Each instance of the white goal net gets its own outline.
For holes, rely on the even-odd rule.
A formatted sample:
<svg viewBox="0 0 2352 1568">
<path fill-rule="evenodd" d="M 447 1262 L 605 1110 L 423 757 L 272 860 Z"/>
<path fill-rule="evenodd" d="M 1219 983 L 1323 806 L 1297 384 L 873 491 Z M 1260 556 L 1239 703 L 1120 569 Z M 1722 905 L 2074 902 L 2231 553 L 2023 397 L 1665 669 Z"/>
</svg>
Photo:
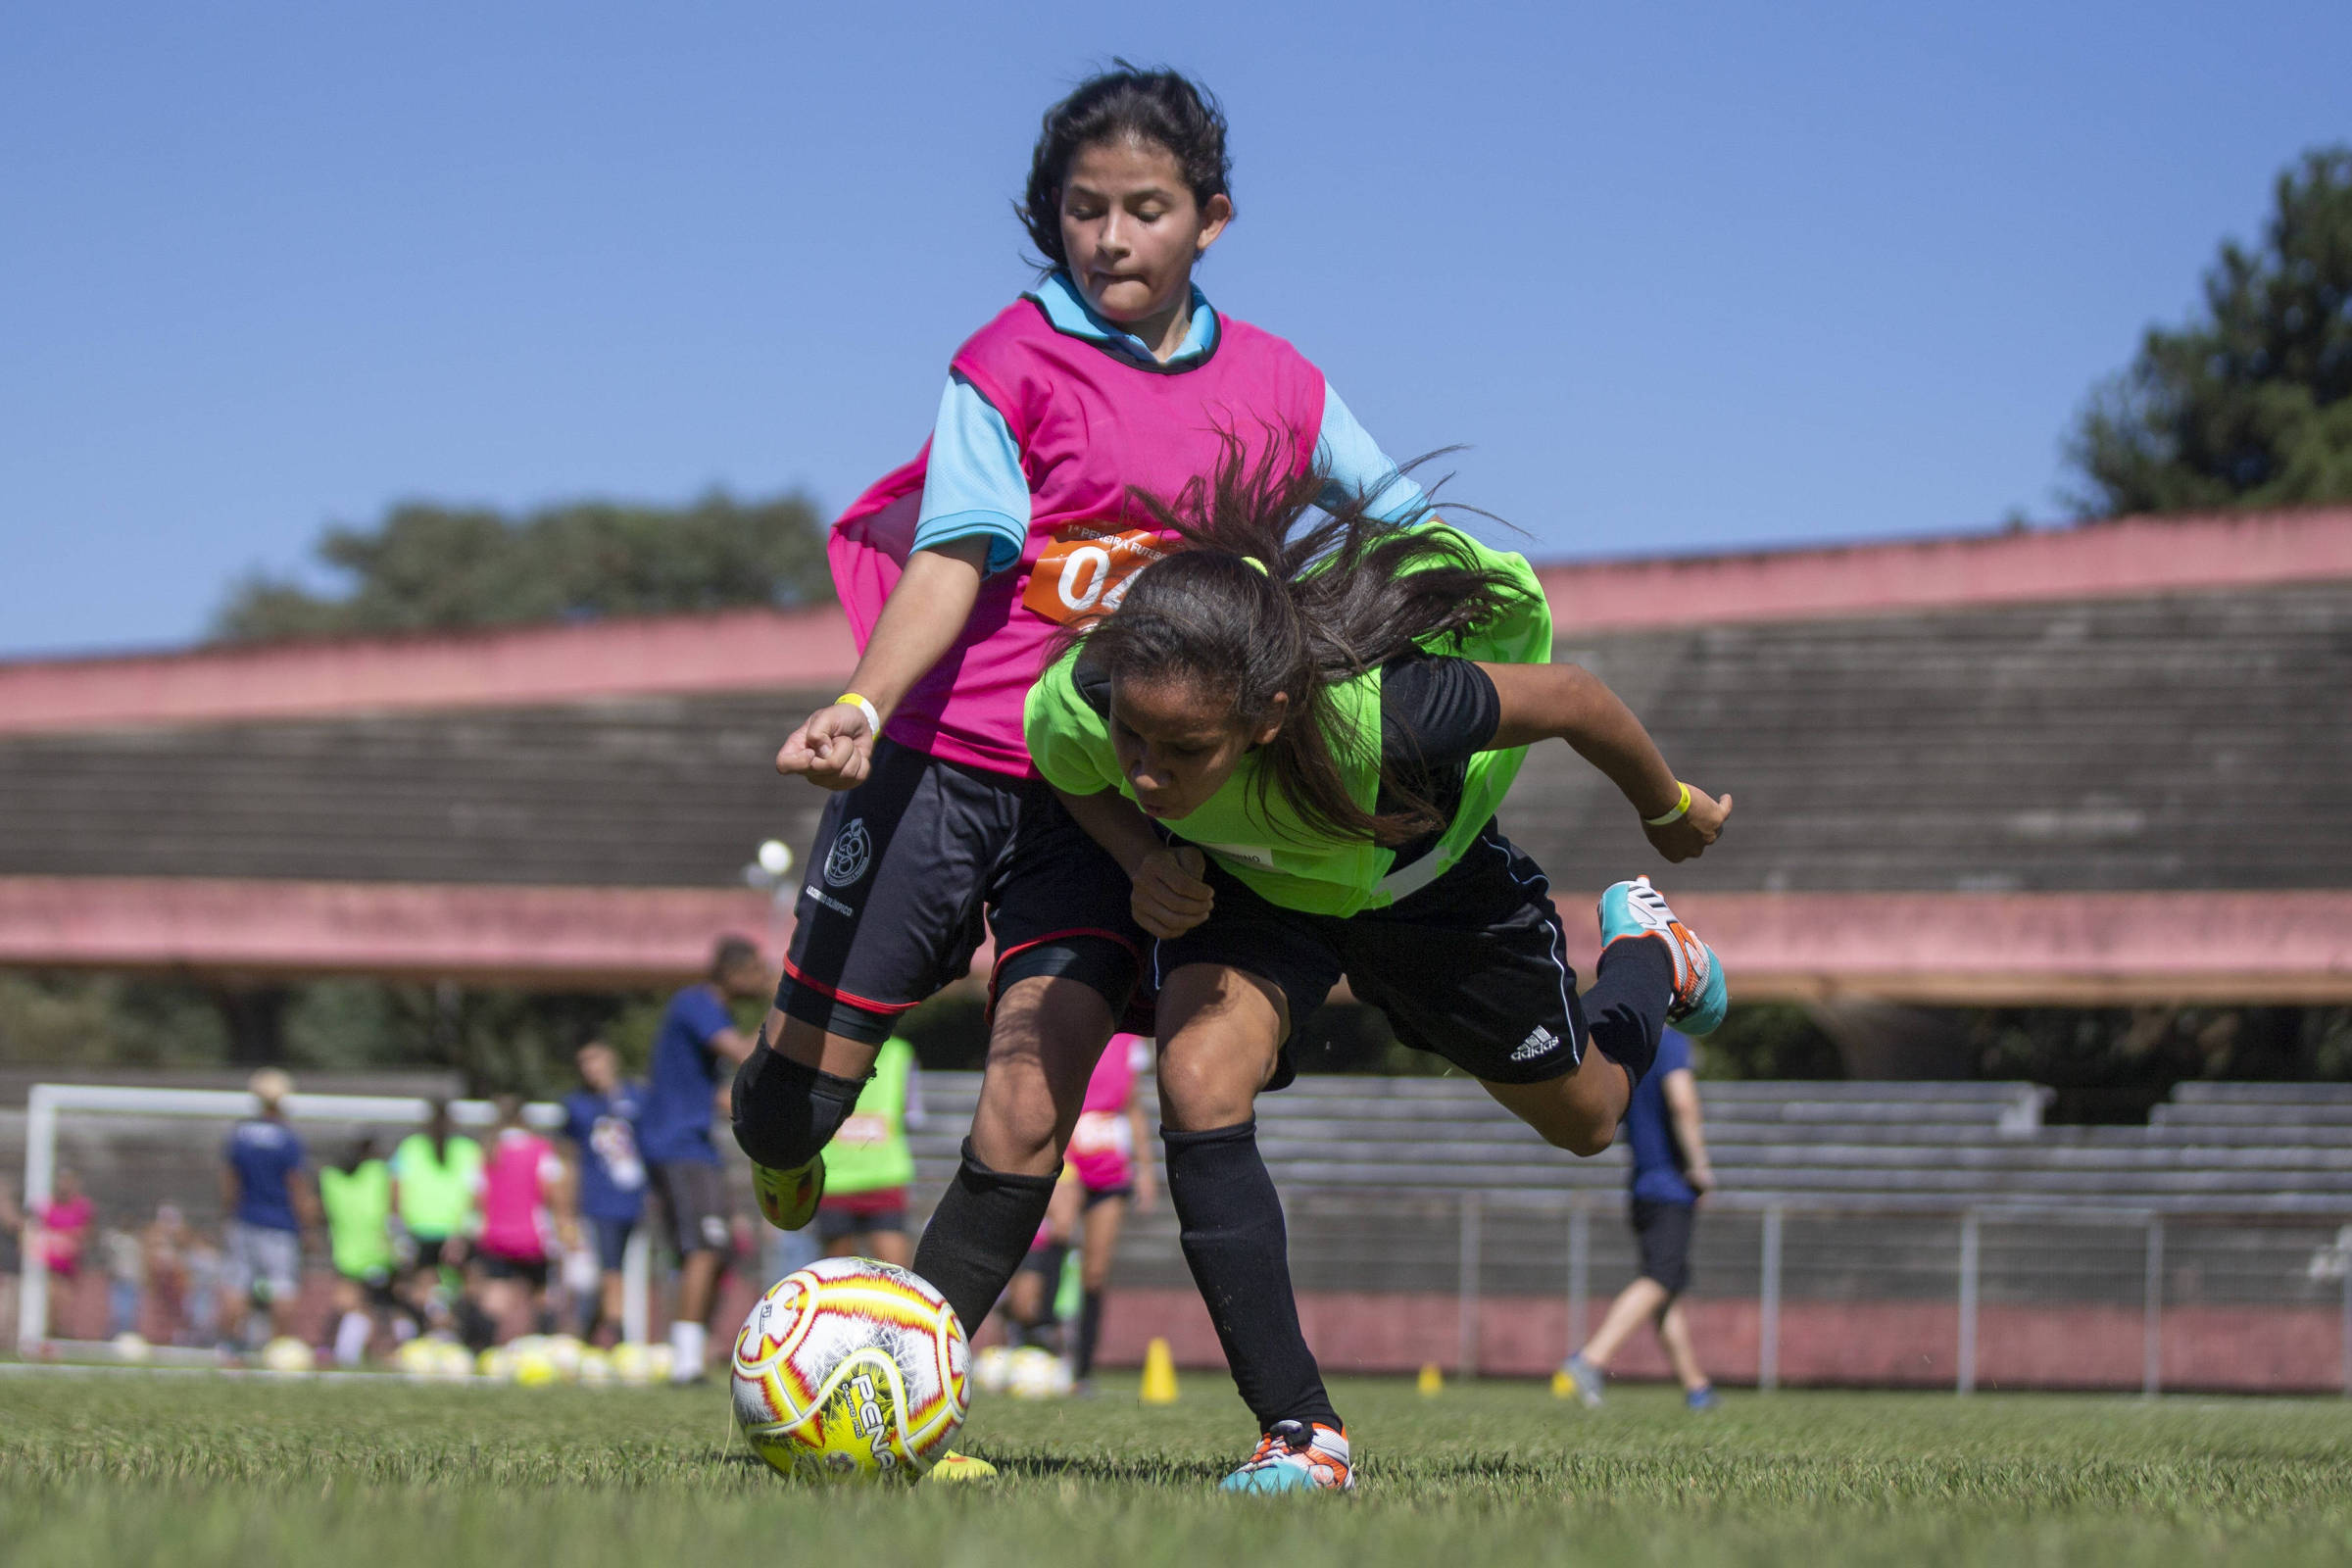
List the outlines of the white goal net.
<svg viewBox="0 0 2352 1568">
<path fill-rule="evenodd" d="M 108 1176 L 118 1189 L 128 1185 L 150 1210 L 159 1202 L 175 1202 L 201 1212 L 217 1200 L 220 1151 L 230 1124 L 260 1112 L 258 1098 L 244 1091 L 44 1083 L 30 1086 L 25 1106 L 23 1208 L 28 1220 L 48 1207 L 61 1166 Z M 286 1096 L 281 1107 L 318 1163 L 372 1135 L 387 1153 L 401 1139 L 424 1126 L 432 1105 L 421 1097 L 298 1094 Z M 23 1248 L 17 1348 L 26 1358 L 94 1347 L 53 1332 L 55 1298 L 44 1246 Z M 648 1238 L 641 1228 L 626 1251 L 623 1337 L 634 1344 L 647 1338 L 650 1273 Z M 463 1129 L 486 1129 L 497 1119 L 490 1102 L 449 1101 L 451 1120 Z M 525 1107 L 525 1120 L 545 1131 L 563 1126 L 562 1107 L 541 1102 Z"/>
</svg>

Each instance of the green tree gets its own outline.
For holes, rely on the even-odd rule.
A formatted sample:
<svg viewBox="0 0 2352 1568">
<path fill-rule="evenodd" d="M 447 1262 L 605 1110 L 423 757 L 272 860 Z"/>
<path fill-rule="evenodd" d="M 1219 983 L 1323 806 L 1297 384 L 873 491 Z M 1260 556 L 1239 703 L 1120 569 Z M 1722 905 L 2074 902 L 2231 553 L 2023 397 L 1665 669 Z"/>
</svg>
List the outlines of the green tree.
<svg viewBox="0 0 2352 1568">
<path fill-rule="evenodd" d="M 586 502 L 557 505 L 516 518 L 492 511 L 413 502 L 396 506 L 372 528 L 330 527 L 315 547 L 318 558 L 349 582 L 344 594 L 318 594 L 285 579 L 257 574 L 236 585 L 215 619 L 216 639 L 251 643 L 306 636 L 461 628 L 588 617 L 822 603 L 834 596 L 824 552 L 824 529 L 810 502 L 798 495 L 746 503 L 714 491 L 683 509 Z"/>
<path fill-rule="evenodd" d="M 2069 445 L 2069 461 L 2088 483 L 2071 499 L 2087 512 L 2108 515 L 2271 506 L 2352 499 L 2352 145 L 2311 151 L 2277 179 L 2273 212 L 2258 249 L 2228 242 L 2204 279 L 2205 313 L 2179 330 L 2149 329 L 2132 366 L 2092 394 Z"/>
</svg>

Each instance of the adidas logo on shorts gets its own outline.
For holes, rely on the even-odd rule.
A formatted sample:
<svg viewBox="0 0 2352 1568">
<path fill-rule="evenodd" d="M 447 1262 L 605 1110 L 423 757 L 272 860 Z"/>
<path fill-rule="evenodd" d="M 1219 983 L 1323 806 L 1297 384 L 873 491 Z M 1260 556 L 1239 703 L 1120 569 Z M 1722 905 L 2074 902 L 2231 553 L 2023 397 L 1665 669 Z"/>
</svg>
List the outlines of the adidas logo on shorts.
<svg viewBox="0 0 2352 1568">
<path fill-rule="evenodd" d="M 1540 1025 L 1514 1050 L 1509 1059 L 1515 1062 L 1531 1060 L 1549 1053 L 1561 1043 L 1545 1026 Z"/>
</svg>

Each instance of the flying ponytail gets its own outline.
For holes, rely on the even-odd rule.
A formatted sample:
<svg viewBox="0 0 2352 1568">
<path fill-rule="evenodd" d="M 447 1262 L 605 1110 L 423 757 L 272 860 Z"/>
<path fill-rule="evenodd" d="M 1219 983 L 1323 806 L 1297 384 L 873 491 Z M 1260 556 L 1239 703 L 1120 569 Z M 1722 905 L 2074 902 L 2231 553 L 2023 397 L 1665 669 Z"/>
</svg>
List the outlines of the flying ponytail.
<svg viewBox="0 0 2352 1568">
<path fill-rule="evenodd" d="M 1252 466 L 1243 441 L 1232 436 L 1214 473 L 1194 479 L 1173 501 L 1134 490 L 1132 500 L 1186 546 L 1136 574 L 1115 611 L 1063 630 L 1090 669 L 1115 680 L 1185 678 L 1229 701 L 1231 719 L 1252 729 L 1270 719 L 1278 693 L 1290 700 L 1281 731 L 1265 746 L 1256 788 L 1276 791 L 1312 832 L 1398 845 L 1445 825 L 1440 813 L 1408 781 L 1382 770 L 1383 791 L 1397 808 L 1385 812 L 1359 805 L 1348 788 L 1346 762 L 1380 761 L 1380 736 L 1353 733 L 1329 695 L 1331 686 L 1368 672 L 1419 645 L 1458 646 L 1461 636 L 1521 607 L 1525 588 L 1481 561 L 1456 534 L 1374 518 L 1360 499 L 1308 525 L 1326 478 L 1318 469 L 1292 471 L 1290 451 L 1271 442 Z"/>
</svg>

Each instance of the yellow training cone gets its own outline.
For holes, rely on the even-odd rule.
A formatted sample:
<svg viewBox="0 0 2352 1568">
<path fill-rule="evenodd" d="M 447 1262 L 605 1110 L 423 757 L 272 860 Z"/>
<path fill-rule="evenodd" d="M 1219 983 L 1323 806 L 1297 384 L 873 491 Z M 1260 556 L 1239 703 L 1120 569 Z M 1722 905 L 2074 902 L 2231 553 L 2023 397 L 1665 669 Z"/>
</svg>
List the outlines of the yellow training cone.
<svg viewBox="0 0 2352 1568">
<path fill-rule="evenodd" d="M 1434 1396 L 1442 1394 L 1444 1387 L 1444 1377 L 1437 1364 L 1433 1362 L 1424 1364 L 1418 1375 L 1416 1383 L 1417 1390 L 1423 1396 Z"/>
<path fill-rule="evenodd" d="M 1178 1385 L 1168 1341 L 1161 1337 L 1154 1337 L 1150 1341 L 1141 1381 L 1139 1396 L 1142 1402 L 1152 1404 L 1174 1403 L 1178 1397 Z"/>
<path fill-rule="evenodd" d="M 1554 1396 L 1560 1398 L 1578 1397 L 1579 1391 L 1573 1377 L 1566 1370 L 1555 1370 L 1551 1378 L 1551 1392 Z"/>
</svg>

